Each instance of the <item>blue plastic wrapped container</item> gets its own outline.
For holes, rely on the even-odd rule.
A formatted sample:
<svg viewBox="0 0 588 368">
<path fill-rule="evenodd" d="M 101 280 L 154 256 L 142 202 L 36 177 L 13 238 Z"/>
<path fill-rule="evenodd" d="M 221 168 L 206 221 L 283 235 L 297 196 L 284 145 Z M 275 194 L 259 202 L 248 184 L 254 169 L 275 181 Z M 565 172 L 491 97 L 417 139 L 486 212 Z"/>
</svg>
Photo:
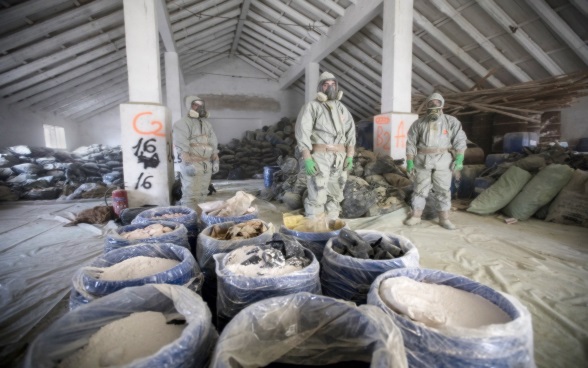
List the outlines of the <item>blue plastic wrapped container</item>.
<svg viewBox="0 0 588 368">
<path fill-rule="evenodd" d="M 394 319 L 395 323 L 401 330 L 407 355 L 409 366 L 418 368 L 443 367 L 535 367 L 533 352 L 533 334 L 531 316 L 528 310 L 516 299 L 465 277 L 436 270 L 415 268 L 405 268 L 392 270 L 382 274 L 373 282 L 368 295 L 368 304 L 378 306 Z M 397 313 L 387 306 L 380 296 L 380 285 L 384 280 L 396 277 L 407 277 L 413 280 L 430 284 L 445 285 L 477 295 L 496 305 L 513 320 L 503 324 L 495 324 L 478 328 L 454 327 L 450 333 L 441 331 L 413 321 L 409 318 Z"/>
<path fill-rule="evenodd" d="M 503 147 L 503 153 L 511 153 L 515 152 L 522 153 L 524 152 L 524 147 L 536 147 L 539 142 L 539 133 L 535 132 L 512 132 L 504 134 Z"/>
<path fill-rule="evenodd" d="M 187 231 L 188 240 L 192 254 L 195 254 L 196 239 L 199 231 L 198 224 L 198 213 L 189 207 L 181 206 L 168 206 L 166 207 L 157 207 L 146 210 L 140 213 L 133 219 L 132 224 L 166 221 L 181 223 L 186 227 Z M 178 217 L 163 217 L 166 215 L 176 215 L 178 214 L 182 215 Z"/>
<path fill-rule="evenodd" d="M 70 310 L 74 309 L 81 305 L 86 304 L 96 299 L 128 287 L 150 284 L 161 283 L 189 286 L 199 292 L 203 280 L 203 276 L 196 261 L 188 249 L 172 244 L 147 244 L 143 243 L 114 250 L 96 258 L 89 266 L 83 267 L 75 273 L 72 279 L 72 290 L 70 296 Z M 109 267 L 134 257 L 140 256 L 178 260 L 180 263 L 170 269 L 147 277 L 125 280 L 100 280 L 100 268 Z"/>
<path fill-rule="evenodd" d="M 226 266 L 226 256 L 230 253 L 223 253 L 215 254 L 217 285 L 217 302 L 216 306 L 219 325 L 223 326 L 229 320 L 247 306 L 264 299 L 301 292 L 307 292 L 315 294 L 321 294 L 321 288 L 319 274 L 320 265 L 310 250 L 305 249 L 305 257 L 312 260 L 309 265 L 297 271 L 282 275 L 270 276 L 248 276 L 231 272 Z"/>
<path fill-rule="evenodd" d="M 117 249 L 131 245 L 142 243 L 150 243 L 154 244 L 167 243 L 178 245 L 190 250 L 190 245 L 188 239 L 188 233 L 186 228 L 182 223 L 167 221 L 153 221 L 128 225 L 120 227 L 114 230 L 106 236 L 104 252 L 106 253 L 111 251 Z M 120 235 L 126 233 L 139 229 L 144 229 L 152 224 L 159 224 L 172 229 L 172 231 L 161 235 L 140 239 L 127 239 Z"/>
<path fill-rule="evenodd" d="M 345 224 L 340 228 L 335 230 L 324 232 L 307 232 L 292 230 L 283 225 L 280 228 L 279 233 L 294 237 L 300 242 L 302 246 L 312 251 L 319 262 L 322 260 L 324 249 L 330 238 L 338 236 L 342 228 L 348 228 L 347 224 Z"/>
<path fill-rule="evenodd" d="M 167 367 L 206 367 L 211 353 L 219 336 L 211 323 L 211 312 L 198 294 L 182 286 L 163 284 L 152 284 L 123 289 L 95 301 L 88 305 L 69 312 L 55 322 L 39 335 L 28 348 L 24 364 L 25 368 L 54 368 L 62 360 L 87 344 L 90 337 L 105 325 L 128 316 L 133 313 L 149 311 L 160 312 L 169 318 L 178 319 L 178 314 L 187 321 L 180 337 L 171 343 L 164 346 L 153 355 L 138 359 L 124 366 L 128 368 Z"/>
<path fill-rule="evenodd" d="M 407 368 L 406 354 L 399 329 L 394 324 L 389 316 L 377 307 L 364 305 L 358 307 L 350 303 L 324 296 L 303 292 L 283 296 L 275 297 L 256 302 L 243 310 L 227 325 L 220 336 L 213 355 L 210 368 L 254 367 L 265 367 L 274 362 L 296 366 L 323 366 L 340 363 L 336 366 L 356 367 L 365 362 L 372 368 Z"/>
<path fill-rule="evenodd" d="M 273 182 L 273 177 L 274 173 L 275 173 L 281 169 L 280 166 L 265 166 L 264 168 L 264 172 L 263 176 L 264 180 L 264 186 L 265 188 L 269 188 L 272 186 Z"/>
<path fill-rule="evenodd" d="M 416 247 L 406 238 L 395 234 L 369 230 L 357 230 L 357 234 L 363 239 L 371 243 L 383 238 L 393 243 L 402 249 L 405 253 L 400 257 L 388 260 L 361 259 L 346 255 L 339 254 L 332 249 L 333 237 L 327 242 L 321 262 L 321 283 L 323 294 L 332 297 L 354 302 L 358 304 L 365 304 L 370 287 L 375 278 L 381 274 L 391 269 L 411 267 L 419 267 L 419 253 Z"/>
</svg>

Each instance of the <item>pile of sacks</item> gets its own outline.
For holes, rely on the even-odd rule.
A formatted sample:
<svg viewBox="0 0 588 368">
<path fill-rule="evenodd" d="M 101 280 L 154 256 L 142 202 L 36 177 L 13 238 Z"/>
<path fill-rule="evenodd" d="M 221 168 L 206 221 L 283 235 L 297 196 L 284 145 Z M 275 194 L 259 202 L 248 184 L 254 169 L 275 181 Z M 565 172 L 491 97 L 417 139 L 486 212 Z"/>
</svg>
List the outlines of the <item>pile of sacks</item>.
<svg viewBox="0 0 588 368">
<path fill-rule="evenodd" d="M 124 181 L 123 176 L 122 154 L 120 146 L 114 147 L 105 146 L 100 144 L 95 144 L 85 147 L 81 147 L 72 152 L 69 152 L 42 147 L 17 146 L 9 147 L 0 151 L 0 201 L 27 200 L 39 200 L 56 199 L 63 195 L 66 199 L 89 198 L 87 193 L 92 191 L 91 197 L 103 197 L 108 185 L 115 186 L 122 185 Z"/>
<path fill-rule="evenodd" d="M 394 160 L 388 155 L 377 155 L 371 151 L 358 146 L 354 159 L 354 166 L 348 176 L 344 191 L 344 199 L 341 204 L 342 208 L 341 218 L 352 218 L 376 216 L 392 212 L 405 206 L 412 192 L 412 183 L 402 165 L 404 160 Z M 283 202 L 292 210 L 303 208 L 303 201 L 306 196 L 306 175 L 303 169 L 303 162 L 297 149 L 294 156 L 282 156 L 277 159 L 280 170 L 274 173 L 272 186 L 263 190 L 260 196 L 266 200 L 277 200 Z"/>
<path fill-rule="evenodd" d="M 565 224 L 570 224 L 588 227 L 588 173 L 587 169 L 588 156 L 574 153 L 562 147 L 557 145 L 547 148 L 538 148 L 526 150 L 525 154 L 518 154 L 491 168 L 484 174 L 486 178 L 490 178 L 496 182 L 481 192 L 470 204 L 468 211 L 482 215 L 492 214 L 498 211 L 512 219 L 521 220 L 526 220 L 532 216 L 543 220 Z"/>
<path fill-rule="evenodd" d="M 219 171 L 211 178 L 216 179 L 224 179 L 235 180 L 248 179 L 254 177 L 261 178 L 263 174 L 264 166 L 271 166 L 276 165 L 276 161 L 279 156 L 293 154 L 295 145 L 294 127 L 296 123 L 284 117 L 277 123 L 271 126 L 265 126 L 254 131 L 246 131 L 243 139 L 234 139 L 227 144 L 219 144 L 219 156 L 220 160 Z"/>
</svg>

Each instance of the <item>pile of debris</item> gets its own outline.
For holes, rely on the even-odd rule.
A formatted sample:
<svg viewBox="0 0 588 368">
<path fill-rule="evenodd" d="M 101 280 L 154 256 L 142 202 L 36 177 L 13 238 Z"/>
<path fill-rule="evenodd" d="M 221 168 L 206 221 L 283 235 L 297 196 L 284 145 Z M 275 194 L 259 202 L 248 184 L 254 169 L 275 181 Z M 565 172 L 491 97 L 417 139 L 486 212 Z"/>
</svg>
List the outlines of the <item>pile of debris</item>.
<svg viewBox="0 0 588 368">
<path fill-rule="evenodd" d="M 104 185 L 115 186 L 122 185 L 124 181 L 123 176 L 122 154 L 120 146 L 112 147 L 99 144 L 95 144 L 85 147 L 81 147 L 70 153 L 65 151 L 41 147 L 30 147 L 22 145 L 10 147 L 0 151 L 0 200 L 11 201 L 20 199 L 25 200 L 37 200 L 56 199 L 63 195 L 69 199 L 98 197 L 103 196 L 108 188 Z"/>
<path fill-rule="evenodd" d="M 392 212 L 405 206 L 405 202 L 412 193 L 412 183 L 403 167 L 404 160 L 393 160 L 390 156 L 377 154 L 358 146 L 354 159 L 354 166 L 348 176 L 344 191 L 344 199 L 341 204 L 342 208 L 341 218 L 352 218 L 376 216 Z M 303 162 L 297 149 L 294 156 L 282 156 L 277 159 L 281 170 L 274 173 L 272 187 L 264 189 L 260 195 L 265 200 L 277 200 L 283 202 L 292 210 L 303 208 L 303 200 L 306 195 L 306 175 L 303 169 Z"/>
<path fill-rule="evenodd" d="M 211 178 L 216 179 L 224 179 L 235 180 L 248 179 L 254 177 L 261 178 L 263 174 L 264 166 L 274 166 L 278 157 L 282 155 L 293 155 L 295 144 L 294 127 L 296 123 L 284 117 L 277 123 L 271 126 L 265 126 L 254 131 L 246 131 L 243 139 L 234 139 L 227 144 L 219 144 L 219 154 L 220 160 L 219 171 Z"/>
</svg>

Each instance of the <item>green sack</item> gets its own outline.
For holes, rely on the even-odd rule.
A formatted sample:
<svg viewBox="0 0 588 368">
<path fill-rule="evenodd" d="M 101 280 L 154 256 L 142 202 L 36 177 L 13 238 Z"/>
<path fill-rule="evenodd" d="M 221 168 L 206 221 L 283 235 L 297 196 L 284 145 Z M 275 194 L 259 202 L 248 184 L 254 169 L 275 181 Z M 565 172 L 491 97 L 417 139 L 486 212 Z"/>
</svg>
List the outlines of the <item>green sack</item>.
<svg viewBox="0 0 588 368">
<path fill-rule="evenodd" d="M 544 220 L 564 224 L 570 224 L 588 227 L 588 172 L 577 169 L 569 182 L 560 192 L 551 204 L 547 216 Z"/>
<path fill-rule="evenodd" d="M 485 190 L 472 201 L 467 211 L 483 215 L 491 214 L 505 207 L 521 190 L 532 177 L 530 173 L 522 169 L 512 165 L 492 186 Z"/>
<path fill-rule="evenodd" d="M 521 220 L 526 220 L 532 216 L 537 210 L 551 201 L 570 180 L 574 172 L 572 168 L 566 165 L 552 164 L 542 170 L 529 181 L 518 195 L 503 209 L 503 213 L 508 216 Z"/>
</svg>

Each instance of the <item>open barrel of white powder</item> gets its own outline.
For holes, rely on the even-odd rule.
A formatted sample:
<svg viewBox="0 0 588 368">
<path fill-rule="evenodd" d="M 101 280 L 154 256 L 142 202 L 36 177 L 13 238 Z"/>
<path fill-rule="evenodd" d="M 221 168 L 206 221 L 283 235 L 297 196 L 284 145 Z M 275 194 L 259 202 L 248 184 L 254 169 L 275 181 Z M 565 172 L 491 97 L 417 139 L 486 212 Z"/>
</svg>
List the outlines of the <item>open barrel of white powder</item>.
<svg viewBox="0 0 588 368">
<path fill-rule="evenodd" d="M 57 366 L 59 362 L 71 356 L 87 345 L 90 339 L 103 327 L 135 313 L 150 311 L 162 313 L 170 323 L 183 326 L 181 336 L 150 355 L 140 357 L 125 366 L 142 367 L 205 367 L 219 335 L 211 322 L 211 312 L 200 296 L 183 286 L 163 284 L 154 284 L 126 288 L 96 300 L 88 305 L 69 312 L 53 323 L 35 339 L 27 351 L 24 366 L 28 368 L 52 368 Z M 117 348 L 127 352 L 133 348 L 133 336 L 125 337 L 115 333 L 112 338 L 121 338 Z M 149 333 L 149 326 L 145 326 L 145 333 Z"/>
<path fill-rule="evenodd" d="M 525 367 L 534 367 L 533 348 L 533 336 L 530 312 L 516 299 L 465 277 L 436 270 L 412 268 L 389 270 L 375 279 L 368 294 L 368 303 L 379 307 L 392 317 L 402 332 L 408 360 L 410 367 Z M 431 327 L 431 323 L 416 322 L 407 316 L 392 309 L 382 295 L 386 295 L 387 280 L 401 277 L 432 285 L 445 285 L 480 297 L 506 315 L 505 322 L 476 327 L 450 326 L 445 328 Z M 440 303 L 428 305 L 429 312 L 418 306 L 419 312 L 410 311 L 407 313 L 429 316 L 439 316 L 445 314 Z M 467 305 L 462 305 L 463 313 L 470 312 Z M 414 299 L 423 299 L 421 294 Z"/>
<path fill-rule="evenodd" d="M 199 267 L 194 258 L 188 249 L 177 245 L 165 243 L 161 244 L 149 244 L 143 243 L 114 250 L 96 258 L 88 267 L 82 267 L 72 278 L 72 291 L 70 295 L 70 311 L 81 305 L 124 288 L 128 287 L 154 283 L 160 283 L 189 286 L 198 292 L 200 289 L 203 277 Z M 103 269 L 108 268 L 137 257 L 145 257 L 176 261 L 175 265 L 166 270 L 154 270 L 151 274 L 129 279 L 125 277 L 113 280 L 102 278 Z"/>
</svg>

